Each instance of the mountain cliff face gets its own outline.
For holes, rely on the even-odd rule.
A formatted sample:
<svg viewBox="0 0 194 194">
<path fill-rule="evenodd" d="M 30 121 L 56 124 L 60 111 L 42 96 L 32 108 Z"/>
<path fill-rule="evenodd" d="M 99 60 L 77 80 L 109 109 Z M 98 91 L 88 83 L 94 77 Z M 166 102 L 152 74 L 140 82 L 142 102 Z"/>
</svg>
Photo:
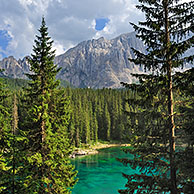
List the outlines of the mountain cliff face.
<svg viewBox="0 0 194 194">
<path fill-rule="evenodd" d="M 128 58 L 133 58 L 134 56 L 131 47 L 133 47 L 145 53 L 145 48 L 142 42 L 136 38 L 134 31 L 133 33 L 123 34 L 111 40 L 107 40 L 103 37 L 96 40 L 90 40 L 82 42 L 75 47 L 70 49 L 63 54 L 55 58 L 55 62 L 58 66 L 62 68 L 57 77 L 61 79 L 69 82 L 73 85 L 77 87 L 82 87 L 101 88 L 105 87 L 116 88 L 121 87 L 120 82 L 124 82 L 131 83 L 133 79 L 130 73 L 139 73 L 143 70 L 138 66 L 134 65 L 133 63 L 129 62 Z M 16 61 L 13 57 L 9 57 L 0 62 L 0 68 L 6 69 L 3 74 L 10 77 L 18 78 L 25 78 L 25 73 L 29 73 L 29 65 L 25 57 L 23 60 Z"/>
<path fill-rule="evenodd" d="M 64 79 L 68 81 L 73 85 L 79 87 L 83 87 L 100 88 L 107 87 L 116 88 L 121 87 L 120 82 L 124 82 L 131 83 L 133 78 L 129 73 L 135 73 L 142 72 L 142 69 L 138 66 L 136 66 L 130 62 L 129 62 L 128 58 L 133 58 L 134 56 L 131 47 L 133 47 L 144 52 L 145 52 L 145 48 L 142 42 L 135 37 L 135 33 L 130 33 L 128 34 L 123 34 L 116 38 L 111 40 L 107 40 L 102 37 L 96 40 L 91 40 L 85 41 L 79 44 L 75 47 L 69 50 L 64 54 L 56 57 L 55 63 L 59 65 L 62 69 L 58 76 L 60 79 Z"/>
<path fill-rule="evenodd" d="M 27 61 L 27 57 L 26 56 L 23 60 L 19 59 L 18 62 L 13 56 L 9 56 L 11 57 L 5 58 L 1 61 L 0 62 L 0 69 L 2 69 L 5 71 L 1 72 L 0 76 L 10 77 L 13 78 L 17 78 L 26 79 L 25 73 L 29 73 L 29 69 L 30 67 Z"/>
</svg>

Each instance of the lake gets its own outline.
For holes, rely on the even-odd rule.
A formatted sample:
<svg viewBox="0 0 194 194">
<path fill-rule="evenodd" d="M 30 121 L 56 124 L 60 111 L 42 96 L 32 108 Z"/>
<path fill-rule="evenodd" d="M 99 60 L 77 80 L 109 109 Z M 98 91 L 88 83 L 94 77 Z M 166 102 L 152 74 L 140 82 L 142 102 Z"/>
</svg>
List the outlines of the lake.
<svg viewBox="0 0 194 194">
<path fill-rule="evenodd" d="M 78 171 L 78 176 L 79 180 L 77 184 L 75 186 L 72 192 L 72 194 L 118 194 L 118 189 L 124 188 L 125 184 L 127 183 L 127 179 L 123 178 L 122 176 L 122 172 L 129 174 L 132 174 L 136 171 L 128 167 L 124 166 L 124 165 L 116 160 L 116 158 L 125 158 L 123 157 L 131 158 L 132 156 L 123 152 L 121 147 L 111 147 L 113 148 L 108 148 L 99 150 L 99 154 L 94 155 L 90 155 L 82 157 L 78 157 L 74 159 L 72 159 L 72 162 L 75 166 Z"/>
</svg>

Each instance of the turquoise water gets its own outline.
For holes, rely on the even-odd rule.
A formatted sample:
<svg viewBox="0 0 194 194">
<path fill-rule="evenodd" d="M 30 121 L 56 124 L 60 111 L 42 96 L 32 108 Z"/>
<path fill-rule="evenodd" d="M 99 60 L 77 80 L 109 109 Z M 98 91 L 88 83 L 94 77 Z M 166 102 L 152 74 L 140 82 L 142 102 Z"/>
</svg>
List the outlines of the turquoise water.
<svg viewBox="0 0 194 194">
<path fill-rule="evenodd" d="M 133 174 L 135 171 L 129 167 L 123 166 L 123 164 L 117 161 L 116 158 L 128 158 L 133 157 L 128 154 L 126 155 L 122 150 L 122 148 L 118 147 L 114 147 L 112 148 L 108 148 L 99 150 L 99 154 L 86 156 L 77 158 L 72 160 L 72 162 L 75 166 L 78 171 L 78 176 L 79 180 L 72 192 L 72 194 L 118 194 L 118 189 L 120 189 L 124 188 L 125 184 L 127 183 L 127 179 L 123 178 L 122 176 L 122 172 L 126 173 L 127 174 Z"/>
</svg>

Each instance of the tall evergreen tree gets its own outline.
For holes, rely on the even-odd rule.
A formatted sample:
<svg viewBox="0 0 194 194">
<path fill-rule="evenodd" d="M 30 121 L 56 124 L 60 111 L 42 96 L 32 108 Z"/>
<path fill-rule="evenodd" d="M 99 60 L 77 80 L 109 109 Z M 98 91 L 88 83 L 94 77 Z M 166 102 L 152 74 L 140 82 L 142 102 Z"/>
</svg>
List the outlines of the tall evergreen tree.
<svg viewBox="0 0 194 194">
<path fill-rule="evenodd" d="M 92 124 L 93 128 L 92 128 L 94 135 L 94 139 L 93 140 L 95 143 L 98 142 L 98 126 L 96 112 L 94 112 L 92 117 L 92 121 L 93 125 Z"/>
<path fill-rule="evenodd" d="M 27 75 L 30 80 L 29 86 L 26 90 L 24 105 L 26 109 L 27 114 L 25 113 L 25 119 L 21 116 L 22 120 L 26 120 L 22 128 L 26 132 L 29 143 L 25 146 L 28 151 L 28 164 L 26 165 L 30 171 L 25 183 L 27 192 L 30 193 L 70 193 L 70 190 L 76 182 L 75 177 L 76 173 L 73 166 L 70 164 L 69 157 L 71 150 L 71 146 L 68 137 L 67 129 L 69 120 L 69 104 L 67 100 L 64 96 L 64 91 L 58 90 L 59 81 L 56 81 L 56 74 L 60 71 L 54 63 L 55 51 L 52 50 L 52 46 L 53 42 L 48 35 L 48 30 L 44 18 L 42 18 L 42 23 L 39 30 L 40 36 L 37 35 L 35 41 L 35 46 L 33 46 L 33 52 L 34 52 L 29 60 L 31 67 L 32 74 Z"/>
<path fill-rule="evenodd" d="M 18 135 L 17 132 L 18 129 L 17 124 L 17 112 L 16 95 L 14 95 L 13 99 L 11 93 L 6 90 L 4 85 L 0 82 L 0 193 L 9 193 L 18 194 L 22 192 L 24 188 L 24 184 L 23 179 L 25 177 L 25 173 L 21 170 L 23 170 L 23 166 L 21 162 L 23 159 L 23 152 L 18 148 L 20 148 L 20 144 L 23 142 L 23 138 Z"/>
<path fill-rule="evenodd" d="M 180 136 L 179 140 L 184 146 L 179 150 L 178 159 L 179 168 L 180 172 L 179 173 L 181 177 L 183 188 L 183 193 L 189 193 L 189 194 L 193 193 L 194 187 L 194 181 L 193 183 L 194 177 L 194 162 L 193 164 L 194 158 L 194 127 L 193 129 L 194 123 L 194 97 L 193 99 L 194 93 L 194 68 L 192 68 L 182 73 L 176 73 L 175 78 L 174 78 L 176 83 L 179 90 L 180 99 L 179 101 L 178 108 L 178 112 L 180 116 L 178 117 L 179 125 L 181 132 L 181 133 L 177 134 Z"/>
<path fill-rule="evenodd" d="M 0 80 L 0 192 L 2 192 L 7 189 L 7 184 L 9 181 L 6 176 L 6 179 L 4 176 L 6 173 L 8 166 L 7 168 L 7 163 L 5 155 L 6 149 L 7 151 L 9 147 L 8 144 L 8 135 L 10 131 L 10 124 L 9 122 L 10 116 L 9 112 L 8 107 L 6 107 L 7 94 L 5 89 L 5 85 L 2 82 L 2 80 Z"/>
<path fill-rule="evenodd" d="M 137 36 L 145 43 L 147 52 L 146 54 L 134 49 L 135 59 L 129 59 L 134 63 L 142 66 L 153 74 L 149 75 L 136 75 L 136 77 L 141 79 L 140 83 L 146 86 L 140 93 L 144 98 L 148 98 L 149 102 L 149 106 L 143 105 L 143 109 L 137 111 L 144 112 L 144 108 L 151 108 L 153 103 L 158 103 L 164 100 L 163 109 L 160 108 L 161 115 L 167 115 L 162 122 L 153 120 L 153 124 L 149 125 L 149 121 L 145 126 L 144 133 L 148 130 L 147 134 L 142 134 L 138 140 L 142 142 L 133 150 L 133 154 L 136 151 L 138 155 L 136 153 L 137 164 L 133 167 L 141 166 L 141 171 L 142 175 L 130 176 L 126 176 L 128 180 L 127 190 L 121 190 L 120 193 L 140 193 L 144 192 L 151 193 L 171 192 L 172 194 L 176 194 L 181 191 L 177 176 L 177 167 L 175 159 L 176 148 L 175 145 L 175 133 L 174 112 L 173 85 L 172 74 L 175 67 L 183 67 L 185 63 L 193 62 L 194 56 L 184 56 L 185 52 L 194 45 L 193 36 L 188 37 L 189 33 L 193 32 L 193 23 L 194 15 L 193 11 L 194 7 L 194 2 L 192 1 L 184 3 L 178 0 L 155 0 L 151 1 L 147 0 L 139 0 L 140 4 L 136 7 L 145 13 L 146 21 L 144 22 L 139 22 L 139 25 L 132 24 L 137 33 Z M 162 145 L 168 145 L 165 147 L 159 146 L 155 140 L 162 137 L 161 131 L 165 125 L 168 130 L 168 142 L 164 141 Z M 161 170 L 157 177 L 152 171 L 157 170 L 157 162 L 163 158 L 163 165 L 166 160 L 169 161 L 169 165 L 161 172 Z M 163 177 L 168 180 L 168 175 L 166 178 L 164 173 L 169 173 L 170 175 L 169 181 L 164 181 L 162 186 L 159 181 Z M 164 89 L 165 91 L 164 99 L 159 98 L 157 91 L 161 93 Z M 150 143 L 154 149 L 142 149 L 142 145 L 148 146 Z M 141 125 L 141 121 L 147 123 L 140 118 L 139 122 L 135 125 Z M 153 91 L 149 88 L 153 86 L 157 87 Z M 132 181 L 131 177 L 135 178 L 135 181 L 131 182 Z M 141 157 L 146 155 L 152 156 L 150 157 Z M 159 127 L 153 127 L 156 123 Z M 156 109 L 159 114 L 158 110 L 154 107 L 153 111 Z M 156 83 L 152 83 L 153 79 Z M 167 134 L 165 130 L 163 134 Z"/>
<path fill-rule="evenodd" d="M 106 139 L 106 140 L 110 141 L 111 137 L 111 126 L 110 113 L 109 113 L 107 104 L 105 104 L 104 111 L 104 116 L 103 114 L 104 122 L 104 132 Z"/>
</svg>

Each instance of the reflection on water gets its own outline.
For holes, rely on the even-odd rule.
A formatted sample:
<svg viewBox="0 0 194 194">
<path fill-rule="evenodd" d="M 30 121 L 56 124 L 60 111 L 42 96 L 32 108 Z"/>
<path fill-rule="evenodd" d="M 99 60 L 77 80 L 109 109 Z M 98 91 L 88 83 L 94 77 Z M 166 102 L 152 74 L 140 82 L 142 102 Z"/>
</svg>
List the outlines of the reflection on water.
<svg viewBox="0 0 194 194">
<path fill-rule="evenodd" d="M 122 177 L 122 172 L 129 174 L 131 174 L 135 172 L 130 167 L 126 167 L 121 163 L 116 160 L 116 158 L 132 158 L 129 154 L 125 154 L 120 147 L 112 147 L 114 148 L 110 148 L 102 149 L 100 150 L 99 154 L 86 156 L 73 159 L 72 158 L 72 162 L 76 167 L 78 171 L 78 175 L 79 181 L 76 185 L 72 192 L 72 194 L 118 194 L 118 189 L 122 189 L 127 181 L 126 179 Z"/>
</svg>

